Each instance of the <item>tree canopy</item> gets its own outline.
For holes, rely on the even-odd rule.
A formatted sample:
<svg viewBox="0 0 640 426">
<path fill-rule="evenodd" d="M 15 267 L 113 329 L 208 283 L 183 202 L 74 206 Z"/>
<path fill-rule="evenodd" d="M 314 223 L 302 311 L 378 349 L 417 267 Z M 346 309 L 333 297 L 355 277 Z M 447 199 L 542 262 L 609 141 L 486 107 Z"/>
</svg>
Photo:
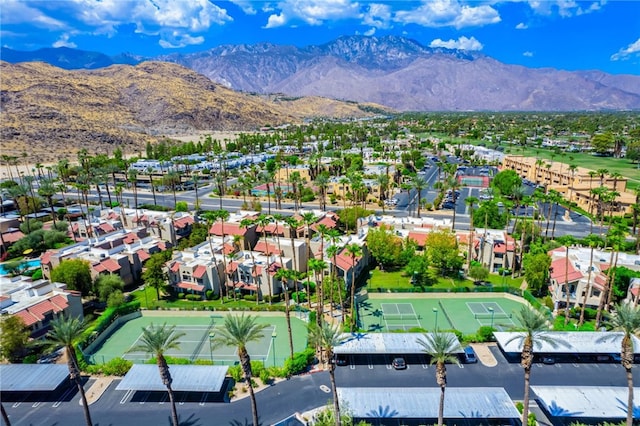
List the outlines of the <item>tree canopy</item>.
<svg viewBox="0 0 640 426">
<path fill-rule="evenodd" d="M 90 266 L 88 262 L 80 259 L 70 259 L 63 261 L 51 271 L 51 280 L 55 282 L 61 282 L 67 284 L 69 289 L 79 291 L 85 296 L 91 292 L 92 288 L 92 279 L 90 271 Z"/>
<path fill-rule="evenodd" d="M 491 183 L 492 187 L 499 191 L 500 194 L 506 197 L 512 197 L 516 189 L 522 185 L 522 178 L 513 170 L 506 169 L 500 172 L 494 177 Z"/>
</svg>

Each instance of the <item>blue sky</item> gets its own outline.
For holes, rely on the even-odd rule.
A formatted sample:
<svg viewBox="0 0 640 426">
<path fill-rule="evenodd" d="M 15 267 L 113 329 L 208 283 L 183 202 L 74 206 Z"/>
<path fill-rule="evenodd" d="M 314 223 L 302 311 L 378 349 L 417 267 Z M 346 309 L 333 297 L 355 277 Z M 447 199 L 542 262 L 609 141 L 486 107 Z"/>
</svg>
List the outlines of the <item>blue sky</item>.
<svg viewBox="0 0 640 426">
<path fill-rule="evenodd" d="M 416 40 L 425 46 L 438 46 L 478 51 L 505 63 L 536 67 L 550 67 L 568 70 L 600 70 L 611 73 L 640 75 L 640 1 L 515 0 L 511 1 L 487 0 L 483 1 L 441 0 L 406 1 L 294 0 L 268 1 L 233 0 L 222 1 L 207 0 L 0 0 L 0 33 L 2 46 L 23 50 L 64 46 L 101 52 L 111 55 L 126 52 L 144 56 L 201 51 L 223 44 L 268 42 L 301 46 L 326 43 L 342 35 L 402 35 Z"/>
</svg>

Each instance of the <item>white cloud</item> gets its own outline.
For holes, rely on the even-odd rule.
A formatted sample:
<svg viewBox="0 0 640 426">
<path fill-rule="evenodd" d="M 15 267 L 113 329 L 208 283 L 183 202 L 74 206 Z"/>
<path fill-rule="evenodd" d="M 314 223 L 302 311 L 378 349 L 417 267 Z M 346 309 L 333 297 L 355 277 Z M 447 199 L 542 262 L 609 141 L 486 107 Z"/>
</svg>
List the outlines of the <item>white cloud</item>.
<svg viewBox="0 0 640 426">
<path fill-rule="evenodd" d="M 257 12 L 250 1 L 248 0 L 228 0 L 232 3 L 240 7 L 243 11 L 245 13 L 249 15 L 255 15 Z"/>
<path fill-rule="evenodd" d="M 449 49 L 453 49 L 473 51 L 477 51 L 482 50 L 483 46 L 475 37 L 468 38 L 463 35 L 456 40 L 451 39 L 446 41 L 439 39 L 434 39 L 428 46 L 433 48 L 437 47 L 441 47 Z"/>
<path fill-rule="evenodd" d="M 534 55 L 534 53 L 530 51 L 525 51 L 524 53 L 523 51 L 523 56 L 528 57 L 533 57 Z"/>
<path fill-rule="evenodd" d="M 2 10 L 2 25 L 27 23 L 40 28 L 45 28 L 51 30 L 61 30 L 68 29 L 68 26 L 62 21 L 53 17 L 45 10 L 41 10 L 37 7 L 33 7 L 27 2 L 16 0 L 2 0 L 0 3 Z"/>
<path fill-rule="evenodd" d="M 279 14 L 273 14 L 269 16 L 268 21 L 264 28 L 274 28 L 282 26 L 286 24 L 287 20 L 283 12 Z"/>
<path fill-rule="evenodd" d="M 614 61 L 621 60 L 628 60 L 631 56 L 640 55 L 640 38 L 634 42 L 630 44 L 625 48 L 620 49 L 617 53 L 613 54 L 610 59 Z"/>
<path fill-rule="evenodd" d="M 159 42 L 160 46 L 164 48 L 181 48 L 189 45 L 193 45 L 202 44 L 204 41 L 204 37 L 201 36 L 193 37 L 187 34 L 184 34 L 177 31 L 174 31 L 169 34 L 163 34 L 161 39 Z"/>
<path fill-rule="evenodd" d="M 57 41 L 52 44 L 52 47 L 56 48 L 61 47 L 75 48 L 77 47 L 76 43 L 69 41 L 69 34 L 65 34 L 67 33 L 61 35 L 61 36 Z"/>
<path fill-rule="evenodd" d="M 555 13 L 564 18 L 591 13 L 600 10 L 607 0 L 587 1 L 563 0 L 529 0 L 527 3 L 536 14 L 543 15 L 552 15 Z"/>
<path fill-rule="evenodd" d="M 365 11 L 362 15 L 362 24 L 372 26 L 376 28 L 385 29 L 390 27 L 390 23 L 392 15 L 390 5 L 373 3 L 368 5 L 367 9 Z"/>
<path fill-rule="evenodd" d="M 288 24 L 290 22 L 301 21 L 309 25 L 321 25 L 327 21 L 332 20 L 338 20 L 352 18 L 358 18 L 360 14 L 360 4 L 349 0 L 284 0 L 277 3 L 275 6 L 269 5 L 265 8 L 273 8 L 274 13 L 269 16 L 267 25 L 264 28 L 271 28 Z"/>
<path fill-rule="evenodd" d="M 519 30 L 527 29 L 528 27 L 528 25 L 527 24 L 520 22 L 522 23 L 517 24 L 515 28 Z"/>
<path fill-rule="evenodd" d="M 394 20 L 405 24 L 412 23 L 427 27 L 441 27 L 450 26 L 458 29 L 467 27 L 488 25 L 497 23 L 501 21 L 498 11 L 489 5 L 485 4 L 476 5 L 475 3 L 469 4 L 464 4 L 458 0 L 423 0 L 423 3 L 417 8 L 410 10 L 402 10 L 395 13 Z"/>
<path fill-rule="evenodd" d="M 363 35 L 368 36 L 373 36 L 375 33 L 377 28 L 373 27 L 363 33 Z"/>
</svg>

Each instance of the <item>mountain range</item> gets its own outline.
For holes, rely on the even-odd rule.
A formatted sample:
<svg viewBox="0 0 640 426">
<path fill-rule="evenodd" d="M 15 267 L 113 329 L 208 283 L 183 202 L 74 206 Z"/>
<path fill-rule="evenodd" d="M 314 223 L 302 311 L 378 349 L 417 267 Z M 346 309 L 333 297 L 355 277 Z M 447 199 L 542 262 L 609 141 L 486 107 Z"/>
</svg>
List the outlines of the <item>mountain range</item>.
<svg viewBox="0 0 640 426">
<path fill-rule="evenodd" d="M 299 98 L 279 96 L 254 95 L 234 91 L 212 81 L 208 78 L 182 66 L 167 62 L 144 61 L 136 65 L 113 65 L 108 67 L 88 70 L 67 70 L 39 62 L 12 64 L 1 61 L 0 102 L 1 107 L 0 134 L 3 155 L 19 156 L 26 151 L 32 160 L 44 162 L 75 154 L 81 148 L 102 153 L 120 147 L 125 153 L 137 153 L 144 150 L 145 143 L 186 135 L 196 142 L 201 132 L 222 131 L 255 131 L 262 126 L 301 123 L 304 119 L 326 117 L 352 118 L 386 114 L 392 112 L 377 105 L 342 102 L 326 98 L 309 97 Z"/>
<path fill-rule="evenodd" d="M 205 51 L 186 54 L 173 54 L 152 58 L 143 58 L 128 54 L 111 57 L 96 52 L 84 52 L 72 49 L 43 49 L 33 52 L 19 52 L 3 48 L 1 54 L 4 61 L 13 62 L 38 60 L 69 69 L 94 69 L 118 63 L 134 64 L 146 60 L 173 62 L 191 69 L 233 90 L 260 94 L 279 93 L 294 97 L 317 96 L 350 101 L 375 103 L 401 111 L 549 111 L 628 110 L 640 109 L 640 75 L 613 75 L 598 71 L 566 71 L 549 68 L 530 68 L 502 63 L 481 53 L 428 47 L 408 38 L 393 36 L 377 37 L 345 36 L 325 44 L 303 47 L 265 43 L 250 45 L 224 45 Z"/>
</svg>

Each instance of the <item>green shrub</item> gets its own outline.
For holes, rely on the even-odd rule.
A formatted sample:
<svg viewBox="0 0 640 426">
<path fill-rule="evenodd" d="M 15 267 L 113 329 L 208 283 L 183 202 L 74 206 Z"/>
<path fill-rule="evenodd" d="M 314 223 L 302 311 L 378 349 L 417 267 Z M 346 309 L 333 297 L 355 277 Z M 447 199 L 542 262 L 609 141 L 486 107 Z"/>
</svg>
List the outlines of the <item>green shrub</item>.
<svg viewBox="0 0 640 426">
<path fill-rule="evenodd" d="M 305 292 L 301 291 L 297 292 L 292 293 L 291 298 L 297 303 L 301 303 L 306 302 L 307 298 L 307 296 Z"/>
<path fill-rule="evenodd" d="M 33 364 L 37 363 L 38 357 L 36 354 L 32 354 L 25 356 L 25 357 L 22 361 L 23 364 Z"/>
<path fill-rule="evenodd" d="M 242 370 L 240 365 L 235 365 L 230 367 L 229 366 L 228 372 L 229 376 L 231 376 L 235 382 L 240 382 L 242 379 L 243 375 Z"/>
<path fill-rule="evenodd" d="M 245 295 L 244 298 L 244 300 L 251 301 L 255 301 L 257 300 L 257 296 L 255 295 Z"/>
<path fill-rule="evenodd" d="M 305 351 L 294 353 L 293 358 L 289 358 L 285 361 L 284 368 L 288 376 L 289 375 L 294 375 L 306 371 L 307 367 L 314 358 L 315 352 L 313 348 L 308 348 L 304 350 Z"/>
<path fill-rule="evenodd" d="M 178 293 L 178 296 L 177 294 L 178 299 L 185 299 L 186 296 L 185 293 Z"/>
<path fill-rule="evenodd" d="M 112 359 L 106 363 L 101 366 L 101 372 L 106 375 L 119 376 L 124 376 L 131 368 L 133 364 L 131 361 L 118 357 Z"/>
<path fill-rule="evenodd" d="M 265 368 L 264 369 L 264 364 L 260 361 L 253 360 L 252 362 L 251 360 L 251 366 L 252 376 L 260 376 L 262 372 Z"/>
<path fill-rule="evenodd" d="M 42 279 L 43 273 L 42 274 L 42 269 L 38 269 L 33 273 L 32 277 L 31 275 L 32 280 L 36 281 L 37 280 Z"/>
<path fill-rule="evenodd" d="M 492 327 L 488 326 L 481 326 L 478 330 L 476 334 L 478 343 L 479 342 L 486 342 L 493 341 L 494 337 L 493 332 L 495 331 Z"/>
<path fill-rule="evenodd" d="M 200 301 L 202 300 L 202 296 L 197 294 L 187 294 L 186 297 L 187 300 L 192 301 Z"/>
<path fill-rule="evenodd" d="M 268 370 L 264 369 L 263 369 L 260 374 L 259 376 L 261 381 L 265 384 L 267 384 L 272 381 L 272 377 L 270 375 Z"/>
<path fill-rule="evenodd" d="M 207 300 L 212 300 L 214 295 L 214 294 L 213 290 L 206 290 L 205 295 Z"/>
<path fill-rule="evenodd" d="M 545 305 L 548 309 L 553 310 L 554 308 L 554 304 L 551 296 L 549 295 L 548 295 L 544 297 L 543 301 L 544 307 Z"/>
</svg>

